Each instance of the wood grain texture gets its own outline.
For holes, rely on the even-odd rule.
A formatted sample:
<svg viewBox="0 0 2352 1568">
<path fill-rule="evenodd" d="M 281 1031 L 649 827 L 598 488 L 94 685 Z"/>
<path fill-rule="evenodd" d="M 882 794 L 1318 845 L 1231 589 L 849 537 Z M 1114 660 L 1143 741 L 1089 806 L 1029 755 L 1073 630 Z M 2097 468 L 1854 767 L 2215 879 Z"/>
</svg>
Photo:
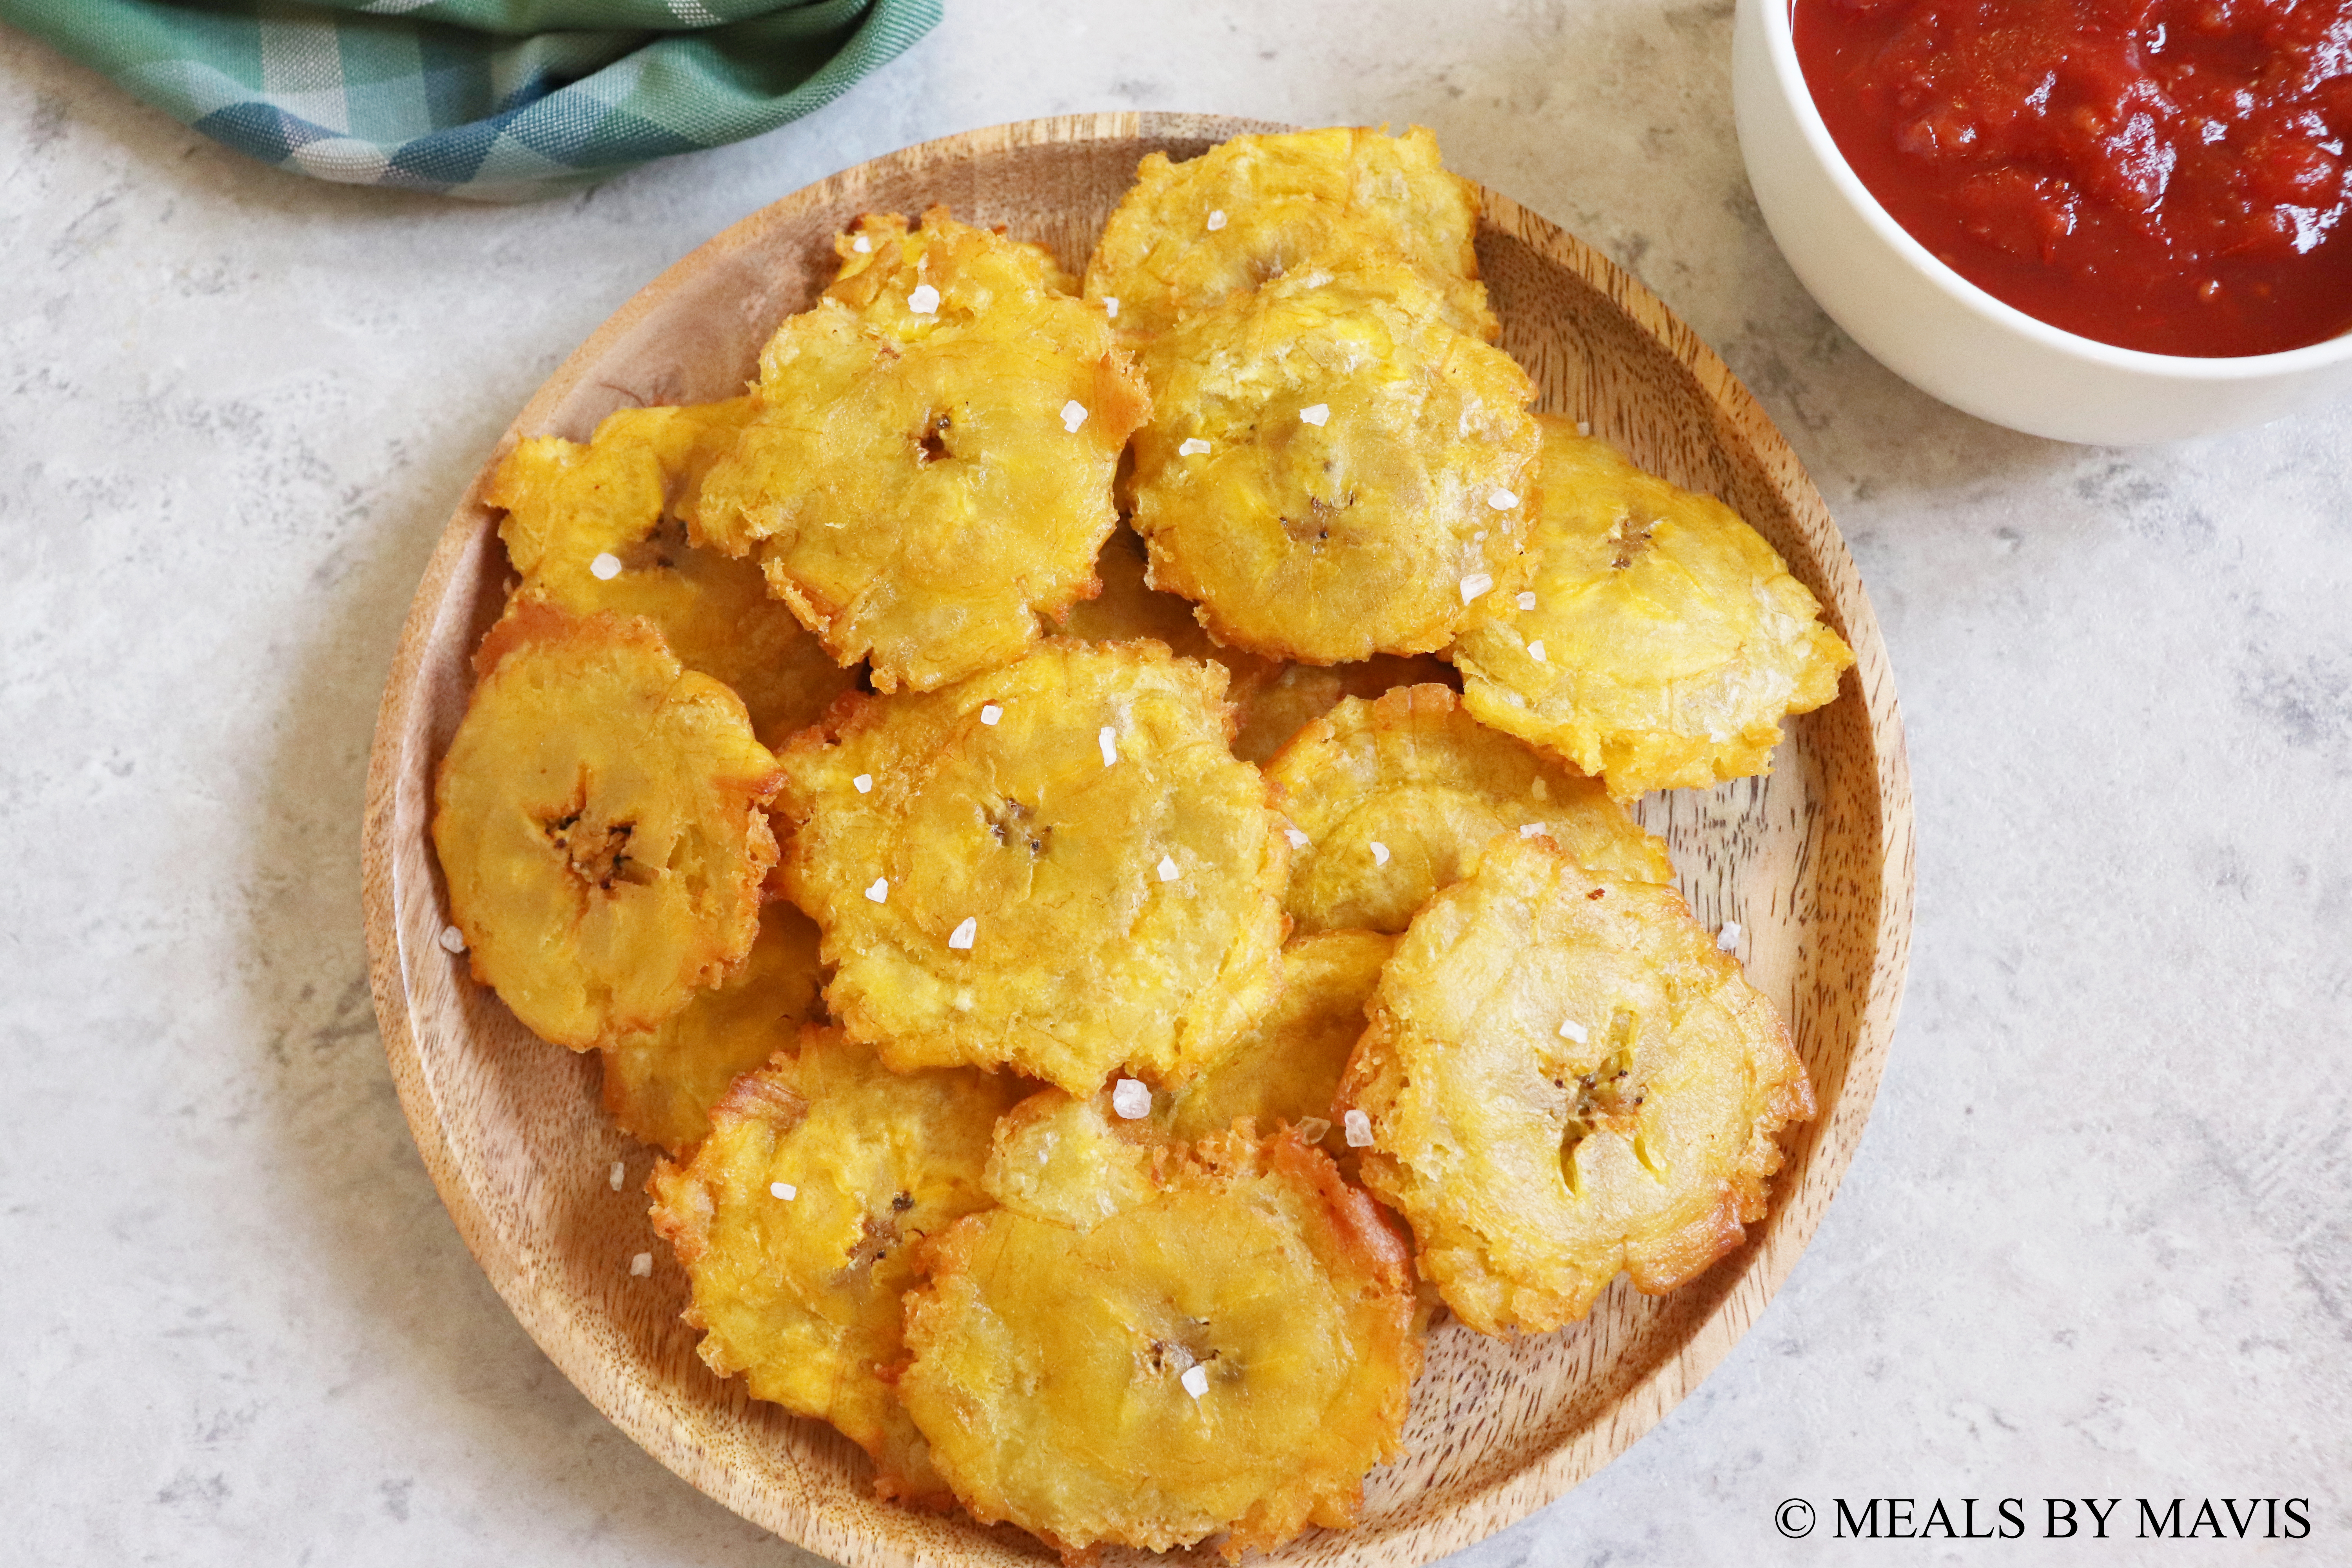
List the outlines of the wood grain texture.
<svg viewBox="0 0 2352 1568">
<path fill-rule="evenodd" d="M 363 890 L 374 999 L 396 1088 L 427 1167 L 465 1241 L 527 1331 L 599 1408 L 665 1465 L 746 1519 L 850 1567 L 1033 1563 L 1047 1555 L 1027 1536 L 872 1502 L 866 1458 L 828 1428 L 756 1403 L 703 1369 L 685 1325 L 686 1279 L 645 1219 L 651 1152 L 617 1134 L 596 1104 L 594 1063 L 536 1040 L 438 944 L 446 898 L 428 840 L 432 773 L 465 709 L 472 647 L 499 611 L 507 569 L 481 490 L 499 457 L 525 435 L 584 437 L 614 407 L 719 398 L 740 391 L 776 321 L 810 302 L 831 271 L 830 237 L 858 213 L 949 204 L 959 216 L 1045 243 L 1075 270 L 1147 151 L 1184 158 L 1225 137 L 1272 124 L 1131 112 L 1025 121 L 918 146 L 845 172 L 759 212 L 681 260 L 604 325 L 532 398 L 488 460 L 428 563 L 395 657 L 375 736 L 364 822 Z M 1723 1358 L 1789 1273 L 1847 1168 L 1878 1084 L 1903 986 L 1911 920 L 1913 828 L 1904 741 L 1886 657 L 1853 559 L 1791 450 L 1724 364 L 1640 284 L 1554 226 L 1490 191 L 1478 250 L 1511 350 L 1535 376 L 1546 408 L 1582 420 L 1669 480 L 1721 497 L 1765 533 L 1858 654 L 1838 700 L 1792 723 L 1771 776 L 1643 802 L 1643 819 L 1666 837 L 1698 918 L 1740 922 L 1748 973 L 1789 1017 L 1822 1111 L 1790 1136 L 1769 1215 L 1732 1256 L 1671 1297 L 1645 1299 L 1620 1279 L 1580 1326 L 1507 1343 L 1447 1324 L 1434 1332 L 1407 1434 L 1410 1457 L 1372 1475 L 1356 1530 L 1307 1534 L 1273 1561 L 1408 1568 L 1478 1541 L 1559 1496 L 1646 1432 Z M 649 1279 L 629 1273 L 639 1252 L 654 1255 Z"/>
</svg>

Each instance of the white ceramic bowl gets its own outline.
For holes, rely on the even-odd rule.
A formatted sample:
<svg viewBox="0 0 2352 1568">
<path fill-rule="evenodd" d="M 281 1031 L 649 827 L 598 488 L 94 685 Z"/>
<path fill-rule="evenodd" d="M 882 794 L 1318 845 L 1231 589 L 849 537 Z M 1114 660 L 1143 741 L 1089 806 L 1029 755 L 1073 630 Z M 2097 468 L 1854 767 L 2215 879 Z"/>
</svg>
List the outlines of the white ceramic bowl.
<svg viewBox="0 0 2352 1568">
<path fill-rule="evenodd" d="M 1886 214 L 1843 160 L 1810 97 L 1794 48 L 1790 0 L 1738 0 L 1733 60 L 1734 113 L 1744 160 L 1763 216 L 1791 267 L 1822 308 L 1871 355 L 1920 389 L 1969 414 L 2030 434 L 2086 444 L 2136 444 L 2210 434 L 2272 420 L 2352 391 L 2352 333 L 2284 353 L 2222 359 L 2150 354 L 2102 343 L 2052 327 L 1995 299 L 1940 262 Z"/>
</svg>

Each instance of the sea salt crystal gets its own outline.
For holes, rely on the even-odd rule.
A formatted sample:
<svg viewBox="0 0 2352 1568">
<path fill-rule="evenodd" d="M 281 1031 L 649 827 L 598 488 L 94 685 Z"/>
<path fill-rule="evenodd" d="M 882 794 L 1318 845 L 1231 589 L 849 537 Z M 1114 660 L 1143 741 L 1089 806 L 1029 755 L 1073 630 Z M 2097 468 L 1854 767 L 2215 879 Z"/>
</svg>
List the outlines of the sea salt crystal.
<svg viewBox="0 0 2352 1568">
<path fill-rule="evenodd" d="M 1172 858 L 1164 856 L 1157 867 L 1160 879 L 1163 883 L 1177 880 L 1181 872 Z"/>
<path fill-rule="evenodd" d="M 796 1199 L 797 1190 L 795 1185 L 782 1182 L 771 1183 L 770 1189 L 771 1195 L 780 1200 L 790 1201 Z"/>
<path fill-rule="evenodd" d="M 1112 1097 L 1113 1109 L 1119 1117 L 1126 1120 L 1140 1120 L 1150 1113 L 1152 1096 L 1148 1086 L 1136 1079 L 1121 1079 L 1114 1086 Z"/>
<path fill-rule="evenodd" d="M 1309 846 L 1308 836 L 1295 827 L 1288 827 L 1285 829 L 1286 838 L 1294 848 L 1302 849 Z"/>
<path fill-rule="evenodd" d="M 1074 398 L 1066 403 L 1060 413 L 1066 431 L 1074 434 L 1082 426 L 1087 416 L 1087 409 Z"/>
<path fill-rule="evenodd" d="M 1209 1387 L 1208 1374 L 1204 1367 L 1195 1364 L 1185 1372 L 1180 1380 L 1182 1387 L 1196 1401 L 1204 1396 Z"/>
<path fill-rule="evenodd" d="M 1319 1117 L 1307 1117 L 1297 1123 L 1297 1130 L 1302 1139 L 1310 1143 L 1319 1143 L 1329 1132 L 1331 1124 L 1328 1120 Z"/>
<path fill-rule="evenodd" d="M 1531 591 L 1523 591 L 1517 595 L 1517 604 L 1518 609 L 1522 611 L 1533 611 L 1537 606 L 1537 595 Z"/>
<path fill-rule="evenodd" d="M 1716 943 L 1720 951 L 1729 952 L 1736 950 L 1743 934 L 1742 928 L 1738 922 L 1727 921 L 1720 928 Z"/>
<path fill-rule="evenodd" d="M 1213 210 L 1208 216 L 1206 226 L 1212 232 L 1222 230 L 1227 224 L 1227 215 L 1222 210 Z"/>
<path fill-rule="evenodd" d="M 1115 297 L 1105 296 L 1102 301 L 1108 317 L 1114 320 L 1119 315 L 1119 300 Z"/>
<path fill-rule="evenodd" d="M 1322 426 L 1326 425 L 1329 416 L 1329 409 L 1327 404 L 1318 404 L 1301 409 L 1299 416 L 1304 423 L 1318 426 Z"/>
<path fill-rule="evenodd" d="M 1579 1045 L 1589 1043 L 1589 1031 L 1585 1026 L 1572 1020 L 1564 1019 L 1557 1031 L 1560 1037 Z"/>
<path fill-rule="evenodd" d="M 1466 575 L 1460 581 L 1461 598 L 1465 605 L 1493 588 L 1493 579 L 1490 574 L 1480 572 Z"/>
<path fill-rule="evenodd" d="M 973 947 L 976 937 L 976 918 L 967 917 L 950 932 L 947 943 L 953 950 L 969 951 Z"/>
<path fill-rule="evenodd" d="M 1205 455 L 1212 450 L 1211 444 L 1204 439 L 1194 437 L 1186 439 L 1180 444 L 1178 450 L 1180 456 Z"/>
<path fill-rule="evenodd" d="M 910 311 L 917 314 L 936 314 L 941 298 L 936 287 L 924 282 L 912 289 L 908 298 L 908 306 Z"/>
<path fill-rule="evenodd" d="M 1098 731 L 1098 742 L 1105 766 L 1114 765 L 1118 760 L 1115 729 L 1106 725 Z"/>
<path fill-rule="evenodd" d="M 1369 1115 L 1360 1109 L 1349 1109 L 1344 1112 L 1343 1119 L 1347 1143 L 1351 1147 L 1369 1147 L 1374 1142 Z"/>
<path fill-rule="evenodd" d="M 865 890 L 866 899 L 878 904 L 886 902 L 888 890 L 888 884 L 886 878 L 879 878 Z"/>
<path fill-rule="evenodd" d="M 609 581 L 616 577 L 623 569 L 623 563 L 618 557 L 609 552 L 602 552 L 594 557 L 590 567 L 593 575 L 601 581 Z"/>
<path fill-rule="evenodd" d="M 1592 432 L 1592 426 L 1589 421 L 1578 421 L 1577 426 L 1577 431 L 1580 437 L 1590 437 Z"/>
<path fill-rule="evenodd" d="M 445 927 L 438 938 L 439 943 L 446 951 L 453 954 L 463 953 L 467 947 L 460 929 L 452 924 Z"/>
<path fill-rule="evenodd" d="M 1495 510 L 1507 510 L 1518 505 L 1518 497 L 1508 489 L 1499 488 L 1490 492 L 1486 503 Z"/>
<path fill-rule="evenodd" d="M 643 1278 L 650 1275 L 652 1265 L 652 1255 L 648 1252 L 641 1252 L 634 1255 L 629 1267 L 629 1272 L 634 1277 Z"/>
<path fill-rule="evenodd" d="M 860 254 L 866 254 L 871 252 L 872 247 L 870 239 L 862 234 L 853 238 L 853 250 Z"/>
<path fill-rule="evenodd" d="M 608 1174 L 608 1184 L 611 1190 L 618 1192 L 622 1189 L 625 1177 L 625 1166 L 624 1162 L 616 1161 L 612 1163 Z"/>
<path fill-rule="evenodd" d="M 853 784 L 858 794 L 866 794 L 871 792 L 874 781 L 871 773 L 862 773 L 853 778 Z"/>
<path fill-rule="evenodd" d="M 984 725 L 994 726 L 1000 721 L 1003 711 L 1001 706 L 993 703 L 983 705 L 980 712 L 980 719 Z"/>
<path fill-rule="evenodd" d="M 1539 835 L 1545 830 L 1540 823 L 1530 822 L 1521 826 L 1517 831 L 1522 837 L 1532 837 Z"/>
<path fill-rule="evenodd" d="M 1391 858 L 1391 852 L 1386 845 L 1378 841 L 1370 841 L 1369 847 L 1376 865 L 1386 865 Z"/>
<path fill-rule="evenodd" d="M 1528 644 L 1527 651 L 1530 658 L 1537 662 L 1548 662 L 1548 658 L 1543 639 L 1533 639 Z"/>
</svg>

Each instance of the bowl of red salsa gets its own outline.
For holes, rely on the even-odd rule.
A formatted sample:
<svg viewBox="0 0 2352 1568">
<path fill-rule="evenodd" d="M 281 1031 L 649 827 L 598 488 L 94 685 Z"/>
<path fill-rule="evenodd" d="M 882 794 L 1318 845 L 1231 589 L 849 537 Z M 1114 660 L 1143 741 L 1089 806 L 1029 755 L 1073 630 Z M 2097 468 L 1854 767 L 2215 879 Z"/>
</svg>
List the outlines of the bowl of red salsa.
<svg viewBox="0 0 2352 1568">
<path fill-rule="evenodd" d="M 1738 0 L 1734 108 L 1748 172 L 1767 222 L 1802 282 L 1873 356 L 1933 395 L 1994 422 L 2065 440 L 2130 443 L 2204 434 L 2273 418 L 2352 389 L 2352 0 Z"/>
</svg>

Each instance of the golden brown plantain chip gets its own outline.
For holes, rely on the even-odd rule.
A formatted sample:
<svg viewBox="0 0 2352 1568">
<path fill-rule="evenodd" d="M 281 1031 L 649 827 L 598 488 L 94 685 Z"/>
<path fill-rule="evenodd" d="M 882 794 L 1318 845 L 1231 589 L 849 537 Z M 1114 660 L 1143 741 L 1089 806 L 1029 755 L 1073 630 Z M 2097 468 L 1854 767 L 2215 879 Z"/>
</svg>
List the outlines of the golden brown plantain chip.
<svg viewBox="0 0 2352 1568">
<path fill-rule="evenodd" d="M 1091 563 L 1116 521 L 1110 486 L 1121 452 L 1149 407 L 1100 309 L 1068 294 L 1068 280 L 1041 248 L 956 223 L 935 206 L 913 233 L 898 218 L 861 219 L 842 276 L 811 310 L 784 321 L 761 353 L 757 410 L 730 450 L 708 473 L 688 513 L 698 542 L 759 558 L 771 586 L 844 664 L 870 657 L 875 688 L 928 689 L 1015 657 L 1039 635 L 1036 621 L 1094 592 Z"/>
<path fill-rule="evenodd" d="M 1295 1126 L 1306 1141 L 1317 1143 L 1352 1178 L 1357 1162 L 1333 1105 L 1342 1072 L 1366 1025 L 1364 1008 L 1394 943 L 1394 937 L 1367 931 L 1328 931 L 1295 939 L 1282 952 L 1282 989 L 1273 1006 L 1244 1037 L 1198 1077 L 1154 1099 L 1152 1127 L 1178 1142 L 1190 1142 L 1232 1129 L 1237 1119 L 1247 1118 L 1260 1130 Z"/>
<path fill-rule="evenodd" d="M 545 602 L 578 616 L 606 610 L 651 619 L 682 664 L 726 683 L 741 697 L 761 740 L 772 745 L 817 720 L 838 693 L 856 684 L 856 671 L 839 667 L 787 605 L 771 596 L 758 565 L 690 545 L 682 516 L 709 467 L 730 448 L 754 410 L 754 399 L 742 397 L 713 405 L 625 409 L 605 417 L 585 447 L 551 436 L 523 440 L 500 463 L 485 500 L 508 511 L 499 531 L 520 581 L 515 596 Z"/>
<path fill-rule="evenodd" d="M 1452 667 L 1435 657 L 1377 655 L 1369 659 L 1333 666 L 1284 665 L 1273 678 L 1257 684 L 1237 697 L 1238 728 L 1233 749 L 1239 757 L 1264 765 L 1307 725 L 1328 713 L 1344 697 L 1375 698 L 1399 686 L 1438 684 L 1458 689 L 1458 678 Z"/>
<path fill-rule="evenodd" d="M 554 1043 L 583 1050 L 655 1027 L 740 965 L 756 935 L 762 879 L 777 853 L 763 805 L 780 778 L 774 757 L 755 741 L 740 700 L 715 679 L 682 668 L 649 621 L 604 613 L 580 619 L 541 602 L 512 605 L 476 655 L 480 679 L 437 774 L 434 839 L 449 889 L 451 916 L 469 946 L 473 977 L 494 987 L 526 1026 Z"/>
<path fill-rule="evenodd" d="M 1468 630 L 1449 655 L 1463 671 L 1467 705 L 1482 721 L 1549 748 L 1606 781 L 1620 801 L 1658 788 L 1706 786 L 1769 770 L 1784 715 L 1808 711 L 1832 700 L 1853 654 L 1819 618 L 1820 605 L 1758 533 L 1718 500 L 1682 490 L 1635 468 L 1604 441 L 1579 436 L 1567 421 L 1543 416 L 1543 468 L 1530 542 L 1534 579 L 1504 616 Z"/>
<path fill-rule="evenodd" d="M 1409 265 L 1442 297 L 1444 315 L 1454 328 L 1492 342 L 1500 329 L 1486 301 L 1474 246 L 1481 205 L 1475 184 L 1443 170 L 1435 137 L 1417 125 L 1398 138 L 1360 127 L 1236 137 L 1180 164 L 1155 152 L 1142 159 L 1136 182 L 1108 221 L 1086 273 L 1087 298 L 1118 304 L 1116 321 L 1123 336 L 1137 341 L 1165 331 L 1181 320 L 1302 267 L 1361 257 L 1386 258 Z"/>
<path fill-rule="evenodd" d="M 892 1386 L 904 1355 L 901 1295 L 916 1282 L 915 1248 L 988 1202 L 981 1184 L 993 1122 L 1029 1086 L 967 1069 L 896 1075 L 837 1031 L 810 1028 L 797 1052 L 740 1079 L 713 1110 L 709 1134 L 688 1164 L 660 1163 L 652 1180 L 654 1227 L 674 1246 L 692 1281 L 688 1323 L 706 1331 L 698 1352 L 719 1376 L 743 1374 L 752 1395 L 831 1422 L 874 1458 L 877 1495 L 944 1509 L 950 1498 Z"/>
<path fill-rule="evenodd" d="M 844 698 L 824 731 L 808 731 L 786 750 L 779 809 L 795 826 L 781 880 L 824 931 L 833 1015 L 897 1068 L 957 1064 L 1010 1068 L 1083 1093 L 1123 1065 L 1158 1082 L 1181 1079 L 1222 1053 L 1273 997 L 1287 855 L 1258 771 L 1232 758 L 1222 668 L 1176 658 L 1150 641 L 1104 647 L 1053 638 L 1013 664 L 931 693 Z"/>
<path fill-rule="evenodd" d="M 802 1025 L 822 1016 L 819 935 L 813 922 L 788 902 L 774 900 L 761 911 L 759 933 L 740 971 L 694 998 L 655 1030 L 622 1036 L 605 1047 L 603 1058 L 603 1095 L 604 1107 L 623 1131 L 677 1154 L 691 1150 L 709 1132 L 709 1111 L 737 1078 L 795 1045 Z"/>
<path fill-rule="evenodd" d="M 1762 1217 L 1781 1127 L 1813 1114 L 1812 1090 L 1781 1020 L 1669 888 L 1590 875 L 1545 841 L 1511 837 L 1490 848 L 1471 876 L 1435 896 L 1398 944 L 1368 1009 L 1370 1023 L 1339 1089 L 1342 1106 L 1366 1114 L 1373 1143 L 1361 1157 L 1362 1180 L 1412 1224 L 1422 1268 L 1462 1321 L 1484 1333 L 1548 1331 L 1581 1317 L 1621 1268 L 1653 1295 L 1685 1282 L 1739 1242 L 1743 1223 Z"/>
<path fill-rule="evenodd" d="M 1398 1454 L 1411 1382 L 1421 1363 L 1406 1247 L 1369 1197 L 1343 1181 L 1328 1158 L 1287 1131 L 1260 1142 L 1231 1133 L 1208 1138 L 1194 1152 L 1136 1150 L 1104 1125 L 1100 1104 L 1051 1092 L 1015 1109 L 999 1135 L 995 1162 L 1055 1171 L 1024 1206 L 995 1209 L 961 1220 L 928 1250 L 928 1280 L 908 1297 L 903 1400 L 959 1499 L 982 1522 L 1015 1522 L 1077 1563 L 1100 1542 L 1166 1550 L 1224 1532 L 1223 1555 L 1276 1548 L 1312 1522 L 1339 1528 L 1353 1521 L 1366 1471 Z"/>
<path fill-rule="evenodd" d="M 1401 933 L 1433 893 L 1457 879 L 1499 836 L 1545 834 L 1577 863 L 1598 872 L 1635 880 L 1671 882 L 1675 874 L 1663 843 L 1633 822 L 1600 783 L 1473 719 L 1449 688 L 1432 685 L 1394 689 L 1374 701 L 1349 698 L 1298 734 L 1265 769 L 1296 832 L 1286 910 L 1299 931 L 1355 928 Z"/>
<path fill-rule="evenodd" d="M 1529 414 L 1533 384 L 1509 356 L 1444 324 L 1438 297 L 1404 267 L 1362 260 L 1339 270 L 1305 268 L 1183 321 L 1141 352 L 1154 412 L 1134 444 L 1134 528 L 1150 544 L 1151 585 L 1198 602 L 1202 623 L 1218 642 L 1270 657 L 1321 665 L 1437 649 L 1507 603 L 1524 574 L 1525 498 L 1534 480 L 1538 434 Z"/>
</svg>

